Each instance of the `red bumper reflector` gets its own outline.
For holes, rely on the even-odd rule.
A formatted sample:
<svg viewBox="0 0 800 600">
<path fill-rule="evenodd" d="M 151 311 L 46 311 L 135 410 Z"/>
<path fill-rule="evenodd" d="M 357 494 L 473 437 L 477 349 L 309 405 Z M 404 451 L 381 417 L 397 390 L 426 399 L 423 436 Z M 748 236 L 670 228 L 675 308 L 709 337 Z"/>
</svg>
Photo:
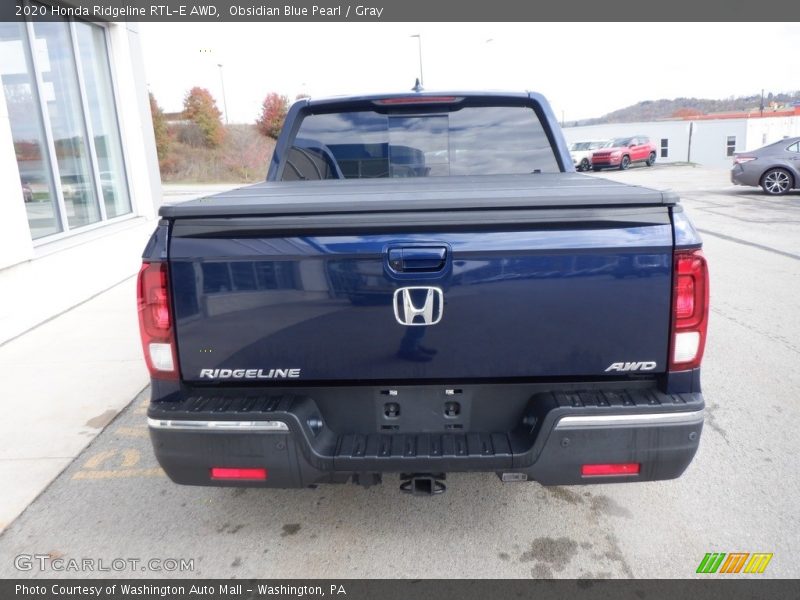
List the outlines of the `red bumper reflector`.
<svg viewBox="0 0 800 600">
<path fill-rule="evenodd" d="M 267 480 L 267 470 L 262 468 L 225 468 L 213 467 L 211 470 L 211 479 L 238 480 Z"/>
<path fill-rule="evenodd" d="M 616 463 L 614 464 L 588 464 L 582 465 L 582 476 L 606 476 L 629 475 L 638 475 L 640 471 L 640 463 Z"/>
</svg>

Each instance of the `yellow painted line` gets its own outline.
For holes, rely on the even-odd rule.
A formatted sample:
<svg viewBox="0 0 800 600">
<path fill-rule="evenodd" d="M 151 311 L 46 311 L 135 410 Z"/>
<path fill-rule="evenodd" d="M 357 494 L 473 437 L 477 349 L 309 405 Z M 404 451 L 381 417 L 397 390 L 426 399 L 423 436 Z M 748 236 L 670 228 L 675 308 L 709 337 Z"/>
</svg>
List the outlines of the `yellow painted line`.
<svg viewBox="0 0 800 600">
<path fill-rule="evenodd" d="M 144 426 L 140 427 L 119 427 L 113 432 L 118 435 L 126 437 L 145 438 L 149 436 L 147 427 Z"/>
<path fill-rule="evenodd" d="M 149 468 L 110 470 L 96 470 L 88 471 L 82 470 L 75 473 L 72 478 L 74 480 L 88 480 L 107 479 L 128 478 L 151 477 L 159 477 L 165 475 L 162 469 L 158 468 Z"/>
<path fill-rule="evenodd" d="M 131 448 L 127 448 L 120 450 L 109 450 L 103 451 L 89 458 L 83 465 L 83 469 L 88 470 L 97 470 L 119 456 L 120 458 L 119 463 L 121 468 L 128 469 L 135 467 L 140 462 L 141 456 L 139 450 Z"/>
<path fill-rule="evenodd" d="M 116 450 L 106 450 L 108 451 L 103 451 L 89 458 L 84 465 L 83 468 L 88 469 L 96 469 L 102 465 L 103 463 L 112 458 L 116 455 Z"/>
<path fill-rule="evenodd" d="M 141 456 L 139 451 L 135 449 L 126 449 L 122 451 L 123 458 L 121 466 L 122 468 L 127 469 L 131 468 L 135 466 L 139 463 Z"/>
</svg>

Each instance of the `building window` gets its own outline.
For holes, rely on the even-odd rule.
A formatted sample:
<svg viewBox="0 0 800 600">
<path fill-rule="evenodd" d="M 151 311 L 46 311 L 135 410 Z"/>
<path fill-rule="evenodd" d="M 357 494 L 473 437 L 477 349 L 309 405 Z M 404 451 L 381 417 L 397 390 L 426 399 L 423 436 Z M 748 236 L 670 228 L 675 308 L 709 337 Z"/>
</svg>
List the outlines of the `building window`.
<svg viewBox="0 0 800 600">
<path fill-rule="evenodd" d="M 736 150 L 736 136 L 727 136 L 727 146 L 726 144 L 727 151 L 727 156 L 729 157 L 733 156 Z"/>
<path fill-rule="evenodd" d="M 130 213 L 131 208 L 115 105 L 104 28 L 85 22 L 41 21 L 33 23 L 0 23 L 0 71 L 31 235 L 35 240 L 68 232 Z"/>
<path fill-rule="evenodd" d="M 110 68 L 104 29 L 87 23 L 77 22 L 75 27 L 90 122 L 93 134 L 94 153 L 97 159 L 101 191 L 107 218 L 112 218 L 130 213 L 131 208 L 122 152 L 122 147 L 116 115 Z"/>
<path fill-rule="evenodd" d="M 668 156 L 668 139 L 666 138 L 661 138 L 660 143 L 660 157 L 663 158 L 667 158 Z"/>
</svg>

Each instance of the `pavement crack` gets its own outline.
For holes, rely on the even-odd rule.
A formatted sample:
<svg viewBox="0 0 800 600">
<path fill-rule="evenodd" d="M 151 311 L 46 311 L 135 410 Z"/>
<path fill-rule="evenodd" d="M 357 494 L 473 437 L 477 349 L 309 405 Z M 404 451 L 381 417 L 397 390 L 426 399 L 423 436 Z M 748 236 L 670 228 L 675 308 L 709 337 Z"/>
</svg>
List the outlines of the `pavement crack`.
<svg viewBox="0 0 800 600">
<path fill-rule="evenodd" d="M 780 344 L 793 353 L 800 355 L 800 347 L 795 346 L 790 340 L 784 337 L 755 326 L 753 320 L 742 320 L 728 313 L 717 307 L 711 306 L 711 312 L 723 318 L 752 332 L 763 336 L 772 341 Z"/>
<path fill-rule="evenodd" d="M 800 255 L 784 251 L 761 244 L 725 234 L 720 233 L 705 229 L 698 228 L 697 231 L 705 235 L 709 235 L 735 243 L 752 247 L 782 256 L 796 260 L 800 260 Z"/>
<path fill-rule="evenodd" d="M 720 404 L 706 405 L 705 416 L 705 424 L 722 437 L 726 444 L 731 445 L 727 435 L 727 431 L 716 422 L 715 412 L 719 405 Z"/>
</svg>

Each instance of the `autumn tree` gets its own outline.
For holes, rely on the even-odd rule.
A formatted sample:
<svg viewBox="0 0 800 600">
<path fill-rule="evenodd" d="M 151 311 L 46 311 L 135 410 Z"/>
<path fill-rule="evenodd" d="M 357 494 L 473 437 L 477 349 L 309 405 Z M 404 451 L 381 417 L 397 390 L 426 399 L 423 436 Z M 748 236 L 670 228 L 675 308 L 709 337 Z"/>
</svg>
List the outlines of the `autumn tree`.
<svg viewBox="0 0 800 600">
<path fill-rule="evenodd" d="M 169 156 L 171 148 L 171 140 L 166 120 L 163 109 L 159 106 L 152 92 L 149 92 L 149 98 L 152 122 L 156 146 L 160 169 L 164 171 L 170 163 Z"/>
<path fill-rule="evenodd" d="M 197 126 L 201 135 L 203 145 L 210 148 L 218 147 L 224 141 L 225 131 L 221 119 L 222 114 L 212 96 L 208 90 L 200 87 L 193 87 L 186 95 L 184 99 L 184 117 Z"/>
<path fill-rule="evenodd" d="M 256 121 L 256 125 L 258 129 L 263 135 L 276 139 L 280 132 L 287 114 L 289 105 L 289 100 L 287 96 L 272 92 L 267 95 L 263 101 L 260 115 Z"/>
<path fill-rule="evenodd" d="M 696 117 L 702 115 L 702 111 L 695 108 L 684 107 L 678 109 L 673 112 L 671 116 L 675 118 L 687 118 Z"/>
<path fill-rule="evenodd" d="M 222 164 L 240 181 L 245 182 L 264 179 L 269 162 L 274 143 L 271 139 L 265 139 L 256 129 L 253 125 L 231 125 L 228 129 L 228 135 L 223 150 Z"/>
</svg>

